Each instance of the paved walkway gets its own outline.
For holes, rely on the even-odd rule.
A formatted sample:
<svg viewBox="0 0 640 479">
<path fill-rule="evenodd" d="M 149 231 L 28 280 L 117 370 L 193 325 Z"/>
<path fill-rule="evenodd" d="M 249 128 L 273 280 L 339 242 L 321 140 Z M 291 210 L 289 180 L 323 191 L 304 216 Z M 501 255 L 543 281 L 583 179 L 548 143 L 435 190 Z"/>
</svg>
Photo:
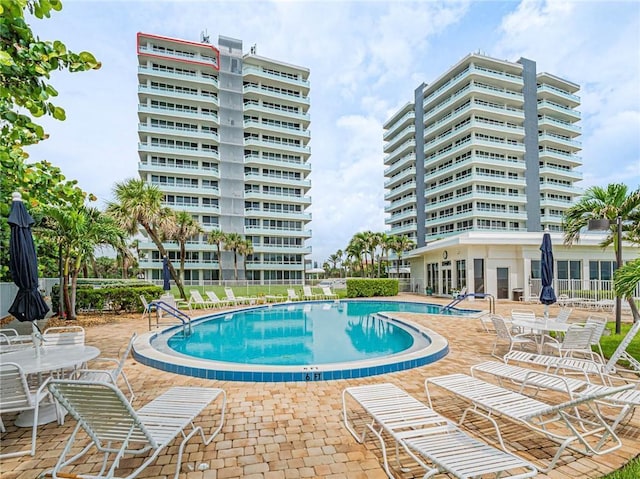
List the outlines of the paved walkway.
<svg viewBox="0 0 640 479">
<path fill-rule="evenodd" d="M 362 379 L 300 383 L 246 383 L 203 380 L 159 371 L 129 360 L 125 370 L 137 394 L 134 406 L 140 406 L 170 387 L 178 385 L 208 385 L 225 389 L 228 395 L 227 416 L 223 430 L 209 446 L 203 448 L 197 439 L 192 440 L 187 448 L 180 479 L 264 479 L 327 478 L 381 479 L 387 476 L 381 467 L 381 455 L 376 443 L 358 444 L 343 426 L 341 415 L 341 391 L 348 386 L 381 382 L 394 383 L 425 402 L 424 381 L 429 376 L 468 371 L 470 365 L 489 359 L 494 336 L 481 330 L 479 320 L 410 314 L 405 316 L 438 332 L 450 341 L 450 354 L 439 362 L 416 369 Z M 618 429 L 625 445 L 615 452 L 602 456 L 586 457 L 577 453 L 564 455 L 555 470 L 537 477 L 554 479 L 595 478 L 620 467 L 640 452 L 640 418 L 638 413 L 629 424 Z M 37 455 L 1 460 L 1 479 L 32 479 L 54 464 L 75 423 L 71 418 L 64 425 L 50 424 L 39 428 Z M 87 342 L 100 348 L 103 356 L 118 357 L 133 332 L 146 332 L 148 323 L 136 316 L 113 323 L 87 328 Z M 504 424 L 505 440 L 525 459 L 533 460 L 537 457 L 548 460 L 553 455 L 554 444 L 516 425 Z M 2 416 L 8 431 L 2 435 L 2 453 L 18 445 L 24 447 L 29 443 L 31 429 L 13 427 L 13 416 L 9 414 Z M 173 477 L 177 449 L 175 445 L 139 477 L 146 478 Z M 465 404 L 441 393 L 435 396 L 435 408 L 450 419 L 458 419 Z M 508 315 L 512 308 L 531 308 L 541 315 L 543 306 L 504 301 L 497 304 L 498 312 Z M 70 473 L 75 474 L 99 470 L 99 457 L 94 455 Z M 406 474 L 396 469 L 397 477 L 404 479 L 421 477 L 419 468 L 413 468 Z M 401 299 L 436 302 L 444 300 L 407 295 Z M 575 310 L 571 320 L 585 319 L 589 312 Z M 132 467 L 133 461 L 122 460 L 122 470 Z M 557 313 L 557 306 L 551 306 L 551 315 Z M 481 308 L 487 308 L 487 302 L 478 302 Z"/>
</svg>

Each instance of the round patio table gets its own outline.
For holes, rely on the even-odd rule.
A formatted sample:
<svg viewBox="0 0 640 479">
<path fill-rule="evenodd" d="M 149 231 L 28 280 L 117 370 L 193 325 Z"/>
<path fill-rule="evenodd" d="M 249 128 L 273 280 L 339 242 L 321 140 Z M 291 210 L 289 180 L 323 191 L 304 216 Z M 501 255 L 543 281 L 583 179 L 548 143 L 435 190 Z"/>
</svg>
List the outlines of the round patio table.
<svg viewBox="0 0 640 479">
<path fill-rule="evenodd" d="M 570 324 L 556 321 L 543 319 L 539 320 L 526 320 L 516 319 L 512 321 L 513 325 L 523 329 L 527 329 L 531 331 L 536 340 L 538 352 L 541 353 L 543 348 L 544 343 L 545 333 L 554 332 L 566 333 L 570 326 Z"/>
<path fill-rule="evenodd" d="M 100 355 L 100 351 L 97 347 L 84 345 L 86 346 L 47 346 L 41 347 L 38 355 L 34 347 L 30 347 L 11 352 L 0 354 L 0 363 L 18 363 L 26 375 L 37 374 L 41 382 L 44 373 L 48 373 L 63 369 L 73 369 Z M 52 403 L 41 406 L 38 417 L 38 425 L 50 423 L 56 420 L 56 405 Z M 19 414 L 14 424 L 19 427 L 31 427 L 33 423 L 33 411 L 29 410 Z"/>
</svg>

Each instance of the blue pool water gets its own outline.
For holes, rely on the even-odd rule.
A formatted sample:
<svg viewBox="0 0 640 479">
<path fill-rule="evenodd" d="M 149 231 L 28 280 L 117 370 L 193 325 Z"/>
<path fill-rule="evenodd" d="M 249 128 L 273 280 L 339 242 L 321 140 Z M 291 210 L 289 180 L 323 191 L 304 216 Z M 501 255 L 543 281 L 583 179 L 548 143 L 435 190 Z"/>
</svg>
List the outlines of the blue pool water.
<svg viewBox="0 0 640 479">
<path fill-rule="evenodd" d="M 178 333 L 167 339 L 167 346 L 173 351 L 194 358 L 232 363 L 284 366 L 303 365 L 319 365 L 363 360 L 392 355 L 415 348 L 428 346 L 429 339 L 396 322 L 376 316 L 376 312 L 407 312 L 429 314 L 443 314 L 440 306 L 431 304 L 384 301 L 342 301 L 287 304 L 252 309 L 214 316 L 195 323 L 192 334 L 186 337 Z"/>
</svg>

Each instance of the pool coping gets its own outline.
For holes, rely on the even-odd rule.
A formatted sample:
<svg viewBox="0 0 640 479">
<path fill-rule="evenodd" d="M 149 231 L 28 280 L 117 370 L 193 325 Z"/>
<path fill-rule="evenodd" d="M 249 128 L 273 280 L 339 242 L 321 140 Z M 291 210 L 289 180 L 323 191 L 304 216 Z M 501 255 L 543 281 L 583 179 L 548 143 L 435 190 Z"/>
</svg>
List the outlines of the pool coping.
<svg viewBox="0 0 640 479">
<path fill-rule="evenodd" d="M 178 374 L 201 378 L 228 381 L 257 382 L 281 382 L 294 381 L 299 382 L 350 379 L 377 375 L 410 369 L 434 362 L 445 357 L 449 353 L 448 341 L 437 333 L 406 318 L 395 317 L 393 312 L 382 312 L 375 313 L 387 320 L 428 339 L 429 344 L 421 349 L 410 348 L 406 351 L 383 357 L 354 361 L 304 366 L 280 366 L 233 363 L 180 356 L 166 353 L 155 348 L 152 343 L 158 336 L 183 327 L 182 325 L 171 326 L 161 331 L 154 331 L 139 335 L 134 342 L 132 356 L 140 363 L 154 368 Z M 194 322 L 208 318 L 244 311 L 261 309 L 270 306 L 261 306 L 245 308 L 206 315 L 193 319 Z M 306 303 L 296 301 L 296 305 Z"/>
</svg>

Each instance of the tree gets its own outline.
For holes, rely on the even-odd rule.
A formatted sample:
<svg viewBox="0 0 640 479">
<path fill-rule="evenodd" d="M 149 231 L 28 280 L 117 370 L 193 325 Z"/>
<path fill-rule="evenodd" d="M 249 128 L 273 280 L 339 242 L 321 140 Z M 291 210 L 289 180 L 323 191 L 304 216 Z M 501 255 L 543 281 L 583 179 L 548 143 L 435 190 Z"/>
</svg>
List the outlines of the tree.
<svg viewBox="0 0 640 479">
<path fill-rule="evenodd" d="M 107 212 L 121 228 L 131 235 L 137 234 L 140 225 L 157 248 L 161 257 L 169 257 L 161 239 L 166 233 L 170 219 L 173 214 L 171 209 L 162 205 L 162 194 L 157 187 L 147 184 L 142 180 L 130 179 L 115 184 L 114 188 L 115 202 L 109 202 L 107 206 Z M 168 264 L 171 275 L 179 290 L 181 297 L 186 300 L 183 284 L 170 259 Z"/>
<path fill-rule="evenodd" d="M 41 205 L 62 205 L 71 203 L 80 208 L 86 199 L 95 200 L 94 195 L 89 195 L 76 186 L 77 182 L 66 180 L 60 169 L 45 161 L 29 163 L 24 147 L 46 139 L 47 135 L 42 127 L 34 122 L 33 118 L 47 115 L 59 120 L 65 120 L 65 111 L 51 102 L 51 98 L 57 96 L 57 92 L 47 81 L 53 71 L 65 69 L 74 72 L 100 68 L 100 64 L 89 52 L 73 53 L 60 41 L 43 41 L 35 37 L 30 27 L 25 20 L 25 10 L 39 19 L 49 18 L 52 11 L 61 11 L 62 5 L 59 0 L 15 0 L 0 2 L 0 172 L 0 198 L 8 199 L 12 191 L 20 191 L 24 202 L 33 208 Z M 3 199 L 0 203 L 0 279 L 8 279 L 8 220 L 9 202 Z"/>
<path fill-rule="evenodd" d="M 614 273 L 614 289 L 616 296 L 625 298 L 629 301 L 634 319 L 634 322 L 640 320 L 640 316 L 636 307 L 635 304 L 634 294 L 638 285 L 640 282 L 640 258 L 637 258 L 624 265 Z"/>
<path fill-rule="evenodd" d="M 403 235 L 391 237 L 389 248 L 395 253 L 397 257 L 397 261 L 396 270 L 399 275 L 399 271 L 402 260 L 402 256 L 405 251 L 409 251 L 415 247 L 414 241 L 408 236 Z"/>
<path fill-rule="evenodd" d="M 194 236 L 199 234 L 204 231 L 197 221 L 193 219 L 192 215 L 185 211 L 178 212 L 175 212 L 168 222 L 167 225 L 166 237 L 177 241 L 179 245 L 180 255 L 180 277 L 183 282 L 184 280 L 184 267 L 186 255 L 186 244 L 188 240 Z"/>
<path fill-rule="evenodd" d="M 348 245 L 346 249 L 346 254 L 350 259 L 353 266 L 354 272 L 359 268 L 361 272 L 361 276 L 364 276 L 363 255 L 365 251 L 365 245 L 364 236 L 360 233 L 358 233 L 353 236 Z"/>
<path fill-rule="evenodd" d="M 581 230 L 587 227 L 590 220 L 599 220 L 604 219 L 609 220 L 608 234 L 600 244 L 604 249 L 613 243 L 616 259 L 621 258 L 621 251 L 618 251 L 618 246 L 622 240 L 637 241 L 637 222 L 640 215 L 640 188 L 630 192 L 626 184 L 609 184 L 606 188 L 595 186 L 588 188 L 578 202 L 568 209 L 563 217 L 564 243 L 570 245 L 579 240 Z M 618 242 L 617 222 L 619 217 L 621 222 L 622 238 Z M 635 302 L 629 301 L 635 318 L 638 314 Z M 619 324 L 616 324 L 616 332 L 619 332 Z"/>
<path fill-rule="evenodd" d="M 244 256 L 244 263 L 243 261 L 244 266 L 245 280 L 248 277 L 247 272 L 247 262 L 248 256 L 253 255 L 254 249 L 252 241 L 245 239 L 238 246 L 238 253 Z"/>
<path fill-rule="evenodd" d="M 207 243 L 216 245 L 217 249 L 218 266 L 219 276 L 218 280 L 221 281 L 223 280 L 222 274 L 221 246 L 225 240 L 226 234 L 220 230 L 214 230 L 208 233 Z"/>
<path fill-rule="evenodd" d="M 232 251 L 234 256 L 234 277 L 237 282 L 238 279 L 237 257 L 239 252 L 239 249 L 244 241 L 239 233 L 227 233 L 225 240 L 224 249 L 227 251 Z"/>
</svg>

